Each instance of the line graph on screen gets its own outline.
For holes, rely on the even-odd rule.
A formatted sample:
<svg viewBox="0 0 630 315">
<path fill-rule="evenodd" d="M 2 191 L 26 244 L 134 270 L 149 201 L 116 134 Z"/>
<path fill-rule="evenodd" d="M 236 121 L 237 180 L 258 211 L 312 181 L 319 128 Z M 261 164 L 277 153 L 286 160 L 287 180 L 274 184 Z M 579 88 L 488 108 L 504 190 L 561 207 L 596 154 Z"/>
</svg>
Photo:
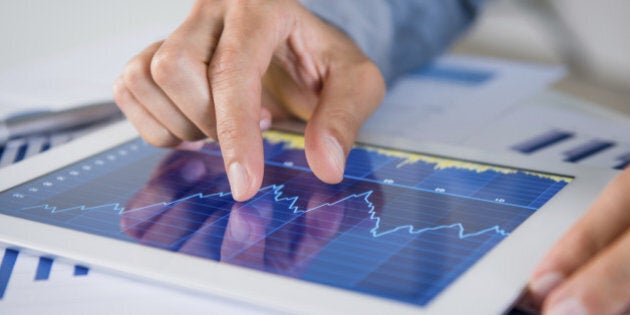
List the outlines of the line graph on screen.
<svg viewBox="0 0 630 315">
<path fill-rule="evenodd" d="M 359 194 L 352 194 L 336 201 L 321 204 L 312 208 L 304 209 L 300 209 L 296 204 L 300 198 L 299 196 L 284 196 L 283 190 L 284 184 L 267 186 L 260 189 L 259 194 L 271 193 L 275 202 L 289 202 L 288 208 L 293 214 L 298 215 L 320 209 L 326 207 L 334 206 L 352 199 L 357 199 L 364 202 L 370 219 L 374 221 L 374 227 L 369 231 L 373 237 L 378 237 L 399 231 L 406 231 L 410 234 L 419 234 L 429 231 L 434 231 L 442 229 L 454 229 L 458 230 L 458 234 L 461 239 L 477 236 L 486 233 L 493 232 L 503 236 L 510 234 L 497 225 L 482 230 L 471 232 L 465 232 L 465 228 L 463 223 L 457 223 L 446 225 L 440 225 L 418 229 L 411 224 L 396 227 L 391 229 L 385 230 L 380 230 L 380 223 L 381 219 L 375 210 L 375 206 L 369 199 L 374 192 L 370 190 Z M 26 207 L 22 210 L 27 210 L 38 209 L 48 211 L 52 214 L 73 211 L 109 210 L 120 215 L 124 213 L 131 213 L 159 207 L 168 207 L 189 201 L 206 199 L 216 197 L 222 198 L 231 196 L 231 192 L 221 192 L 206 194 L 199 192 L 176 200 L 160 202 L 137 208 L 127 209 L 119 203 L 112 203 L 92 206 L 82 205 L 65 208 L 60 208 L 46 204 L 28 207 Z"/>
</svg>

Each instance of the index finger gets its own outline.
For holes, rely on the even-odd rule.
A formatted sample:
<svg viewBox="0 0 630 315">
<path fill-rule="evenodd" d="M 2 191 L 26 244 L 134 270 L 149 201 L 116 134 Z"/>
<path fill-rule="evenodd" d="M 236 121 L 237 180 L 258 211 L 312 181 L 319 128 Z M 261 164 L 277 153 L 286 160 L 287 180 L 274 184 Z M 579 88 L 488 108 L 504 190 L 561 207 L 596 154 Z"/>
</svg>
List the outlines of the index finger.
<svg viewBox="0 0 630 315">
<path fill-rule="evenodd" d="M 254 14 L 247 13 L 253 8 L 244 5 L 230 12 L 209 69 L 209 74 L 217 121 L 217 134 L 234 199 L 242 202 L 254 196 L 260 187 L 264 168 L 262 138 L 260 128 L 262 77 L 270 63 L 274 51 L 281 41 L 287 37 L 287 32 L 273 17 L 274 13 Z"/>
</svg>

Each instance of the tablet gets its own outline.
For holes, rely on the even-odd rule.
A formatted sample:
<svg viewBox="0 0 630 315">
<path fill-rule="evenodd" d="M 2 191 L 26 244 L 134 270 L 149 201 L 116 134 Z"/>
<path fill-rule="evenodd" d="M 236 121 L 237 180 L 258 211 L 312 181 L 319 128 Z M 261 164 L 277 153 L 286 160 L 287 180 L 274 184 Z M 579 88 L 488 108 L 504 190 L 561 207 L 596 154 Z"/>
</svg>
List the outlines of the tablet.
<svg viewBox="0 0 630 315">
<path fill-rule="evenodd" d="M 535 264 L 560 236 L 584 211 L 614 174 L 610 171 L 534 163 L 511 156 L 504 157 L 467 150 L 391 139 L 361 139 L 349 155 L 343 181 L 336 185 L 325 185 L 313 176 L 305 160 L 303 137 L 298 133 L 275 130 L 264 133 L 265 171 L 263 186 L 253 199 L 239 204 L 232 199 L 218 144 L 212 142 L 194 150 L 154 148 L 141 140 L 130 125 L 125 122 L 0 171 L 0 242 L 101 269 L 248 303 L 276 312 L 301 313 L 502 313 L 520 294 Z"/>
</svg>

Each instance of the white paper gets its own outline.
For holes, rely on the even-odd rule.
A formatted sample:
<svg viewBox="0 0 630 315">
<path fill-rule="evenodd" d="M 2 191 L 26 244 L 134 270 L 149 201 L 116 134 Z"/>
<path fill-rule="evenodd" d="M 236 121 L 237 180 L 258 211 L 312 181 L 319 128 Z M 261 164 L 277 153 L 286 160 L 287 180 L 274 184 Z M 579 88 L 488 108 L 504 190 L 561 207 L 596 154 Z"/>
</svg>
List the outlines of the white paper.
<svg viewBox="0 0 630 315">
<path fill-rule="evenodd" d="M 563 76 L 564 70 L 558 67 L 503 61 L 503 60 L 450 55 L 437 59 L 433 67 L 439 69 L 446 69 L 456 74 L 452 77 L 419 76 L 409 75 L 399 80 L 389 91 L 382 105 L 367 122 L 361 132 L 368 136 L 373 134 L 427 141 L 460 144 L 479 131 L 489 122 L 499 118 L 507 110 L 519 102 L 545 90 L 549 85 Z M 457 72 L 490 74 L 490 78 L 478 83 L 463 82 L 457 79 Z"/>
<path fill-rule="evenodd" d="M 0 120 L 4 117 L 18 113 L 35 111 L 67 108 L 93 102 L 113 99 L 112 90 L 113 82 L 122 72 L 127 62 L 136 54 L 149 44 L 165 37 L 175 27 L 167 25 L 161 25 L 150 27 L 74 49 L 24 65 L 19 65 L 0 72 Z"/>
</svg>

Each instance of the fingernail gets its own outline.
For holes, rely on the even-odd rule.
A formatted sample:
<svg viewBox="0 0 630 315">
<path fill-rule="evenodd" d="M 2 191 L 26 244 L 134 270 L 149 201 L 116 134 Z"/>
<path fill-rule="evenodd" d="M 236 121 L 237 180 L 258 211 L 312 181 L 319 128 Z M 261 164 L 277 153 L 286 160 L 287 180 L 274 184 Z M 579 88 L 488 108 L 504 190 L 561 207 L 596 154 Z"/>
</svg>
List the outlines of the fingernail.
<svg viewBox="0 0 630 315">
<path fill-rule="evenodd" d="M 228 177 L 232 193 L 234 199 L 239 200 L 243 197 L 246 192 L 249 183 L 249 177 L 244 167 L 238 162 L 234 162 L 230 164 L 228 171 Z"/>
<path fill-rule="evenodd" d="M 329 160 L 337 169 L 339 173 L 342 173 L 344 169 L 344 162 L 345 156 L 342 148 L 338 141 L 332 136 L 327 136 L 325 142 L 326 147 L 329 154 Z"/>
<path fill-rule="evenodd" d="M 564 280 L 564 278 L 562 274 L 555 272 L 550 272 L 536 279 L 531 283 L 530 288 L 530 292 L 538 298 L 543 298 L 547 296 L 552 290 Z"/>
<path fill-rule="evenodd" d="M 264 131 L 268 130 L 271 126 L 271 120 L 267 118 L 262 118 L 259 123 L 261 131 Z"/>
<path fill-rule="evenodd" d="M 588 315 L 588 312 L 584 306 L 581 302 L 574 298 L 570 298 L 561 301 L 550 308 L 548 315 Z"/>
</svg>

